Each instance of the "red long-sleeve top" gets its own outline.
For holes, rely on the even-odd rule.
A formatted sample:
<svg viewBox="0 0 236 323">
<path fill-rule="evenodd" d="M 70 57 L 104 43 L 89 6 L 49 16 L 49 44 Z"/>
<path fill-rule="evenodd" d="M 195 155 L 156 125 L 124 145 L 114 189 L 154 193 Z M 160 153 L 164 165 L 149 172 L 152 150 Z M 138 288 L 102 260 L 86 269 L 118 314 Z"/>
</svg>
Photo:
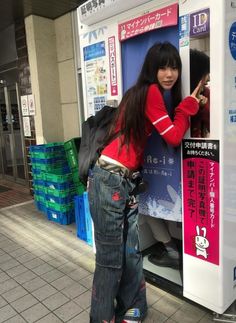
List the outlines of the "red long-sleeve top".
<svg viewBox="0 0 236 323">
<path fill-rule="evenodd" d="M 199 106 L 197 100 L 190 96 L 184 99 L 175 110 L 174 120 L 172 121 L 169 116 L 164 103 L 163 97 L 157 85 L 155 84 L 151 84 L 148 90 L 145 110 L 146 118 L 145 124 L 146 128 L 143 133 L 143 140 L 138 147 L 131 138 L 131 141 L 128 150 L 126 145 L 120 146 L 123 138 L 116 138 L 103 149 L 102 155 L 109 157 L 125 166 L 131 170 L 136 170 L 143 164 L 143 155 L 146 142 L 154 127 L 160 134 L 167 143 L 173 146 L 177 146 L 180 144 L 183 137 L 189 126 L 189 116 L 194 115 L 197 113 Z"/>
</svg>

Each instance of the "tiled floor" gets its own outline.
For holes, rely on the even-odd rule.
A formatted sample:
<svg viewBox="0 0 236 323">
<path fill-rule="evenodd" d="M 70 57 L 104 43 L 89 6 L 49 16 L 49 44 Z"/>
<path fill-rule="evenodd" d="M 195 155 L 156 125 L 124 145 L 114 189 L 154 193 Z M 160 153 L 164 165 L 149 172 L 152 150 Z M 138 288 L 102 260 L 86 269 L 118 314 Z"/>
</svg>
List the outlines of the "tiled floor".
<svg viewBox="0 0 236 323">
<path fill-rule="evenodd" d="M 92 248 L 76 237 L 75 225 L 61 226 L 48 221 L 43 214 L 35 209 L 33 202 L 27 202 L 26 204 L 0 210 L 0 322 L 15 323 L 29 322 L 46 323 L 62 322 L 79 323 L 89 323 L 89 313 L 91 290 L 94 266 L 94 256 Z M 172 323 L 176 322 L 187 323 L 207 323 L 212 322 L 212 315 L 208 311 L 165 292 L 152 285 L 148 284 L 147 291 L 149 310 L 145 323 L 159 323 L 163 322 Z"/>
</svg>

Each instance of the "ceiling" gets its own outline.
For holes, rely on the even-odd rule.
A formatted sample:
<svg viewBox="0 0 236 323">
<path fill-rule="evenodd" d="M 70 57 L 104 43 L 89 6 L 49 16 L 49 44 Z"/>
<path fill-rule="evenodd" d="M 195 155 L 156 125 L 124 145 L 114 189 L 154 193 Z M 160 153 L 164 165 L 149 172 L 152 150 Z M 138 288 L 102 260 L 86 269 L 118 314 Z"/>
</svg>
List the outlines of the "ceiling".
<svg viewBox="0 0 236 323">
<path fill-rule="evenodd" d="M 26 17 L 32 14 L 35 15 L 42 16 L 47 18 L 54 19 L 66 13 L 75 9 L 87 0 L 0 0 L 0 31 L 3 30 L 12 24 L 17 20 L 21 20 Z"/>
</svg>

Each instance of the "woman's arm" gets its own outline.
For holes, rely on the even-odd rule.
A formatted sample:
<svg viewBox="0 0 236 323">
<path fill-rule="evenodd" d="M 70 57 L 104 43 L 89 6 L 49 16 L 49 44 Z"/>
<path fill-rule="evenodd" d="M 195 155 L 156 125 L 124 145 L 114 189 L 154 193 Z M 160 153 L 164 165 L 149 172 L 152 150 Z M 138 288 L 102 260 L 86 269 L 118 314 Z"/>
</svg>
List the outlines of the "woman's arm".
<svg viewBox="0 0 236 323">
<path fill-rule="evenodd" d="M 149 88 L 147 96 L 146 107 L 146 115 L 149 120 L 167 143 L 173 146 L 177 146 L 180 144 L 183 137 L 189 126 L 189 116 L 196 114 L 198 110 L 199 106 L 198 102 L 194 97 L 190 96 L 185 98 L 179 105 L 175 110 L 174 120 L 172 121 L 169 116 L 166 108 L 164 102 L 163 97 L 160 91 L 157 86 L 153 84 Z"/>
</svg>

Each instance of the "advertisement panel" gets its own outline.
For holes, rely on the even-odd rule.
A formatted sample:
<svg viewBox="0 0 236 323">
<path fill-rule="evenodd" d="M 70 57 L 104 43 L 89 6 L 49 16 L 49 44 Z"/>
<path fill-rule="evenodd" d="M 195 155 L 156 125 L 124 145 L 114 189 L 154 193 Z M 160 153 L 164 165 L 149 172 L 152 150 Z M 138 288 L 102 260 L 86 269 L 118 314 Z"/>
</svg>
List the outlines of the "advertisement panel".
<svg viewBox="0 0 236 323">
<path fill-rule="evenodd" d="M 148 215 L 155 217 L 179 222 L 182 221 L 182 209 L 181 205 L 182 201 L 181 192 L 181 151 L 180 147 L 175 148 L 168 146 L 157 132 L 153 132 L 145 150 L 143 173 L 144 178 L 148 183 L 148 190 L 144 193 L 140 195 L 139 209 L 141 214 Z"/>
<path fill-rule="evenodd" d="M 184 222 L 184 253 L 185 253 L 216 265 L 219 265 L 219 197 L 220 193 L 219 172 L 219 140 L 201 140 L 187 139 L 183 141 L 183 204 L 184 208 L 183 212 Z"/>
<path fill-rule="evenodd" d="M 103 41 L 84 47 L 83 49 L 85 68 L 86 85 L 88 105 L 88 110 L 90 115 L 95 113 L 101 109 L 105 104 L 106 100 L 107 88 L 107 75 L 105 61 L 105 54 L 106 56 L 105 47 L 105 42 Z"/>
</svg>

